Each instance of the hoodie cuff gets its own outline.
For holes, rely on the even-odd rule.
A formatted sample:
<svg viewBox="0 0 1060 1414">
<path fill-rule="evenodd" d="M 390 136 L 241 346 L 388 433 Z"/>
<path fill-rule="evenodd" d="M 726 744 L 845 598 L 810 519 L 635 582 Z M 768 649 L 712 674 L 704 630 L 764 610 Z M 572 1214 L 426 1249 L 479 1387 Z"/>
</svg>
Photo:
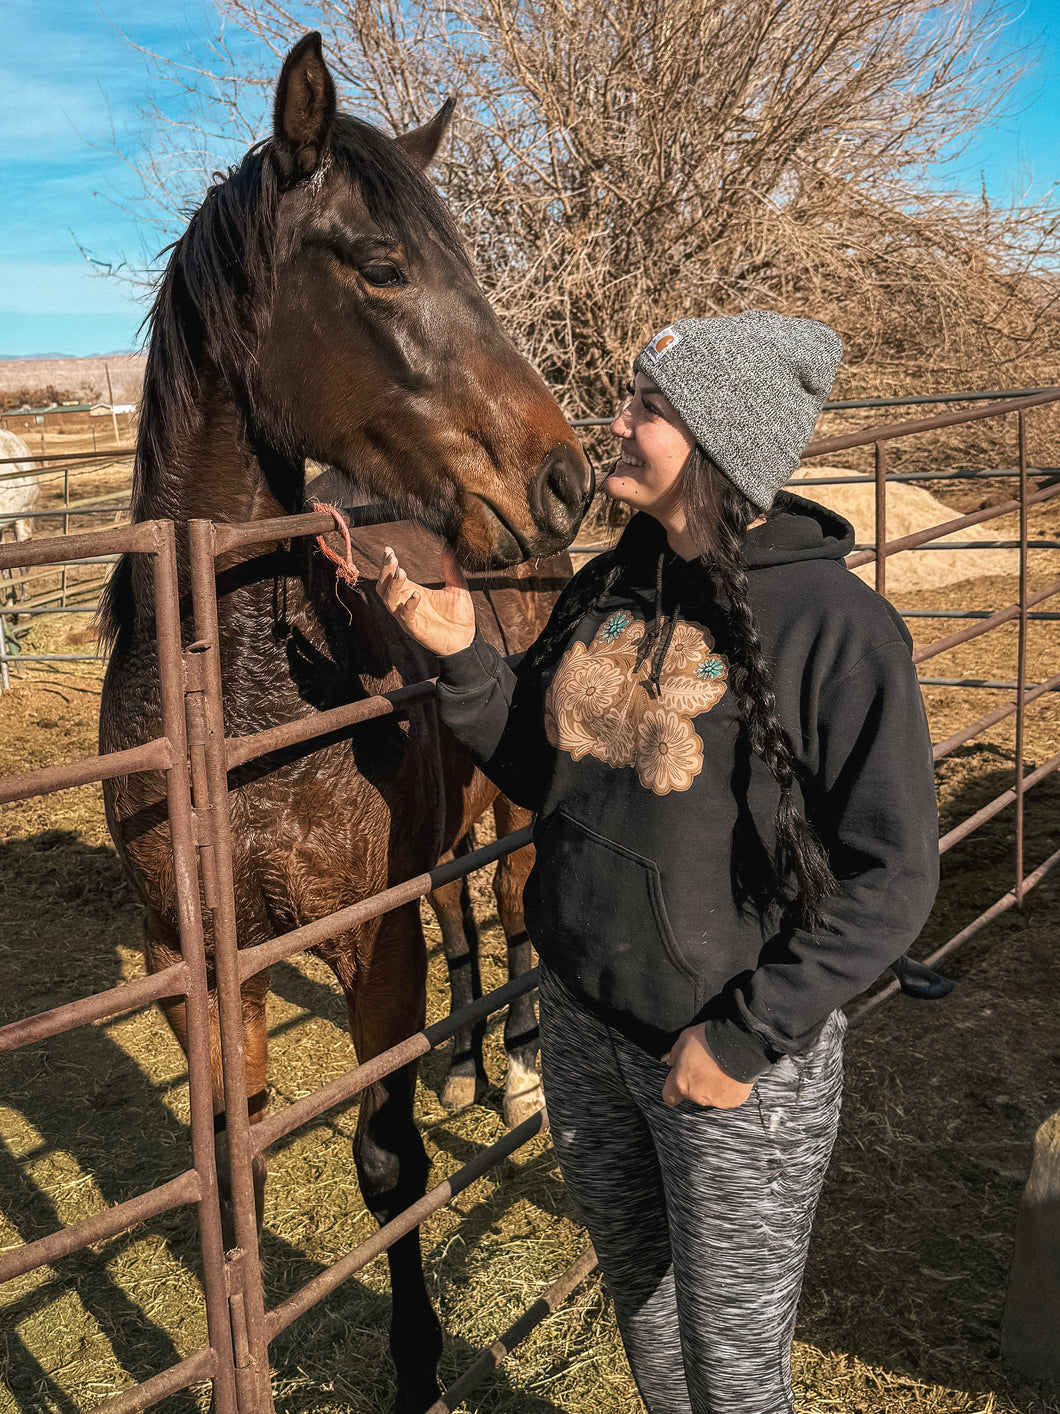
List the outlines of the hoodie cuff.
<svg viewBox="0 0 1060 1414">
<path fill-rule="evenodd" d="M 732 1020 L 725 1018 L 709 1018 L 704 1023 L 707 1043 L 720 1068 L 733 1079 L 744 1084 L 750 1084 L 772 1067 L 776 1058 L 767 1043 Z"/>
<path fill-rule="evenodd" d="M 439 686 L 453 693 L 472 693 L 482 689 L 497 678 L 500 655 L 479 633 L 467 648 L 440 659 Z"/>
</svg>

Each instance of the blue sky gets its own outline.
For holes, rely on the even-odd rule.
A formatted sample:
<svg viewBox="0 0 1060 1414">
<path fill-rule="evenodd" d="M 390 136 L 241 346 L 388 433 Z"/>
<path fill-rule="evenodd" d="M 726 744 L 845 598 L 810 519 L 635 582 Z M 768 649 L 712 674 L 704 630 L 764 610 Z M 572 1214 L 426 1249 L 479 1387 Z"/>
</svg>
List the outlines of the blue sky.
<svg viewBox="0 0 1060 1414">
<path fill-rule="evenodd" d="M 17 0 L 5 0 L 0 58 L 0 155 L 2 159 L 3 219 L 0 225 L 0 357 L 52 353 L 81 355 L 134 348 L 144 309 L 142 298 L 124 282 L 96 277 L 78 246 L 99 262 L 143 264 L 162 242 L 159 230 L 127 207 L 137 185 L 114 145 L 134 155 L 143 143 L 142 109 L 153 100 L 168 101 L 147 59 L 127 42 L 121 31 L 140 46 L 179 60 L 194 55 L 213 25 L 208 0 Z M 991 199 L 1000 206 L 1025 193 L 1042 194 L 1060 175 L 1060 3 L 1056 0 L 1013 0 L 1011 41 L 1035 46 L 1034 66 L 1011 96 L 1004 116 L 978 135 L 965 155 L 948 169 L 949 183 L 977 193 L 982 172 Z"/>
</svg>

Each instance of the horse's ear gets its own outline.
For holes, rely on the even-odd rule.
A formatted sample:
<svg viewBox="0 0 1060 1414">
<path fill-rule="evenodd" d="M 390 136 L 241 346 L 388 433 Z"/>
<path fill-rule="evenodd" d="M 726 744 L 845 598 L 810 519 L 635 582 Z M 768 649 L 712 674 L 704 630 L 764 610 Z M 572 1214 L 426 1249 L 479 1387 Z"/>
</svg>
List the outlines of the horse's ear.
<svg viewBox="0 0 1060 1414">
<path fill-rule="evenodd" d="M 453 97 L 447 99 L 435 117 L 421 127 L 397 136 L 394 140 L 403 150 L 406 157 L 421 170 L 425 170 L 435 158 L 451 122 L 457 99 Z"/>
<path fill-rule="evenodd" d="M 284 176 L 298 178 L 311 174 L 320 164 L 336 111 L 336 98 L 334 84 L 323 57 L 321 35 L 317 32 L 309 32 L 297 43 L 286 58 L 278 81 L 273 110 L 273 149 Z"/>
</svg>

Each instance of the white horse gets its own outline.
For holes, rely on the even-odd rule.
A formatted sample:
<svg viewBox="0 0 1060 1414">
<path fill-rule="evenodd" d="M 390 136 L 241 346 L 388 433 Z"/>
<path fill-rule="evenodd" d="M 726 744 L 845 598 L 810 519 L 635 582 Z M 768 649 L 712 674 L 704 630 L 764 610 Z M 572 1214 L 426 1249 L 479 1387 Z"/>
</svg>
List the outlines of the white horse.
<svg viewBox="0 0 1060 1414">
<path fill-rule="evenodd" d="M 34 460 L 26 442 L 11 431 L 0 429 L 0 542 L 9 527 L 13 527 L 16 542 L 23 542 L 32 536 L 32 521 L 26 518 L 28 513 L 36 510 L 40 501 L 40 488 Z M 25 586 L 20 586 L 17 594 L 13 587 L 8 587 L 3 595 L 4 601 L 25 598 Z M 5 572 L 3 578 L 11 578 L 10 572 Z M 18 458 L 16 462 L 4 461 L 11 458 Z M 15 472 L 24 474 L 11 476 Z"/>
<path fill-rule="evenodd" d="M 12 432 L 0 429 L 0 464 L 0 480 L 0 537 L 8 526 L 13 525 L 16 542 L 21 542 L 31 537 L 32 527 L 25 515 L 38 507 L 40 498 L 39 482 L 36 475 L 21 475 L 10 477 L 10 472 L 35 473 L 36 467 L 30 449 L 24 440 Z M 16 462 L 9 462 L 10 458 L 19 458 Z"/>
</svg>

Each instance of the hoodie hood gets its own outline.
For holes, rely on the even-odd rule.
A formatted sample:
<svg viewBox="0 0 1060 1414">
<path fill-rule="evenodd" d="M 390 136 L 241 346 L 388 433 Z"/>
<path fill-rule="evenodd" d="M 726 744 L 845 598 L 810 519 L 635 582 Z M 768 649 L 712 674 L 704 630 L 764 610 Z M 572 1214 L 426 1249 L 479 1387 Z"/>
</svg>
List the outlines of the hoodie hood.
<svg viewBox="0 0 1060 1414">
<path fill-rule="evenodd" d="M 745 561 L 749 570 L 818 559 L 842 560 L 853 550 L 855 539 L 853 527 L 834 511 L 788 492 L 780 492 L 763 525 L 749 531 L 745 540 Z"/>
<path fill-rule="evenodd" d="M 832 510 L 788 492 L 779 492 L 762 525 L 748 531 L 744 543 L 744 560 L 748 571 L 814 560 L 842 560 L 853 551 L 856 535 L 850 523 Z M 669 551 L 665 532 L 660 523 L 641 511 L 631 519 L 623 533 L 623 541 L 636 543 L 639 552 L 649 557 L 666 552 L 667 558 L 667 577 L 682 577 L 682 568 L 687 565 L 689 575 L 699 576 L 698 561 L 684 562 Z"/>
</svg>

